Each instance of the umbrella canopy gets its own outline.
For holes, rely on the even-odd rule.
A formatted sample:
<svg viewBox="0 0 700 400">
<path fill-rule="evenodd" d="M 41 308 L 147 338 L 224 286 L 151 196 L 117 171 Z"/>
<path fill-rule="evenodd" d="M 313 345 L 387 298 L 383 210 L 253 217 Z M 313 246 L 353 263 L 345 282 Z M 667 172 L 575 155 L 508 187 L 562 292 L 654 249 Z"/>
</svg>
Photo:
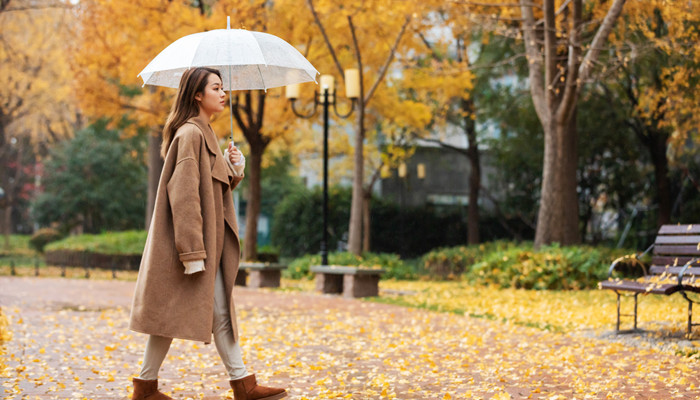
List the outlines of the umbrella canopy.
<svg viewBox="0 0 700 400">
<path fill-rule="evenodd" d="M 153 85 L 177 88 L 182 75 L 187 69 L 195 67 L 210 67 L 220 70 L 223 80 L 224 91 L 265 89 L 297 83 L 314 81 L 318 72 L 304 56 L 294 47 L 280 38 L 267 33 L 227 28 L 192 34 L 181 38 L 172 43 L 154 58 L 139 74 L 145 85 Z"/>
</svg>

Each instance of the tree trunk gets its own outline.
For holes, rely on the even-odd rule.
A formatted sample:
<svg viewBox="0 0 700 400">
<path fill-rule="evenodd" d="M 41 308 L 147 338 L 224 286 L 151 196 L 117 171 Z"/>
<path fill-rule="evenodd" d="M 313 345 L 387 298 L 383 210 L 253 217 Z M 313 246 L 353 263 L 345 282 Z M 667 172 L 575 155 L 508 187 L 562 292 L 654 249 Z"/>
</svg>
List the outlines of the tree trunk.
<svg viewBox="0 0 700 400">
<path fill-rule="evenodd" d="M 160 155 L 160 149 L 162 141 L 162 137 L 159 133 L 156 133 L 148 135 L 148 154 L 147 158 L 148 166 L 148 177 L 147 200 L 145 220 L 145 228 L 147 232 L 149 230 L 154 208 L 158 185 L 163 166 L 163 160 Z"/>
<path fill-rule="evenodd" d="M 358 130 L 355 137 L 354 156 L 354 167 L 351 206 L 349 226 L 348 245 L 348 251 L 353 254 L 360 255 L 362 248 L 362 225 L 363 203 L 364 191 L 363 187 L 364 167 L 363 147 L 365 134 L 364 121 L 364 103 L 361 96 L 358 100 L 357 113 L 357 124 Z"/>
<path fill-rule="evenodd" d="M 14 176 L 10 176 L 9 168 L 6 169 L 6 182 L 4 182 L 5 197 L 4 202 L 5 205 L 4 214 L 5 237 L 7 248 L 9 248 L 9 237 L 13 232 L 12 213 L 16 206 L 16 202 L 18 197 L 18 191 L 21 190 L 23 177 L 22 176 L 23 171 L 22 160 L 24 142 L 22 139 L 18 139 L 15 147 L 11 147 L 6 153 L 6 166 L 14 160 L 15 167 L 14 172 Z"/>
<path fill-rule="evenodd" d="M 621 13 L 626 0 L 614 0 L 589 45 L 583 45 L 581 35 L 583 28 L 583 0 L 567 2 L 567 10 L 571 22 L 557 25 L 558 11 L 554 0 L 544 0 L 542 11 L 544 24 L 541 28 L 540 21 L 535 19 L 532 2 L 520 0 L 523 23 L 521 28 L 527 55 L 531 97 L 544 132 L 544 160 L 540 207 L 538 212 L 535 246 L 556 242 L 566 245 L 579 242 L 577 184 L 577 150 L 575 120 L 577 105 L 582 83 L 588 80 L 611 31 Z M 584 56 L 583 49 L 587 48 Z"/>
<path fill-rule="evenodd" d="M 649 134 L 649 140 L 648 141 L 650 154 L 654 168 L 654 172 L 656 184 L 656 191 L 659 210 L 658 209 L 657 223 L 658 227 L 664 224 L 670 223 L 671 219 L 672 200 L 668 166 L 668 159 L 666 155 L 668 135 L 653 129 Z"/>
<path fill-rule="evenodd" d="M 246 158 L 247 174 L 249 189 L 246 211 L 246 223 L 244 241 L 243 259 L 253 261 L 257 260 L 257 247 L 258 219 L 261 208 L 261 164 L 264 147 L 250 146 L 250 155 Z"/>
<path fill-rule="evenodd" d="M 362 252 L 369 252 L 371 247 L 371 236 L 370 232 L 371 224 L 371 188 L 364 191 L 363 202 L 363 241 Z"/>
<path fill-rule="evenodd" d="M 476 137 L 476 129 L 474 115 L 474 104 L 473 100 L 462 99 L 462 107 L 465 114 L 465 131 L 468 141 L 467 156 L 471 165 L 469 180 L 469 193 L 467 231 L 467 244 L 478 244 L 480 241 L 479 226 L 479 206 L 478 202 L 481 183 L 481 176 L 480 159 Z"/>
<path fill-rule="evenodd" d="M 2 223 L 2 227 L 1 232 L 4 237 L 4 249 L 9 251 L 10 247 L 9 234 L 10 236 L 10 219 L 7 218 L 7 210 L 9 207 L 8 197 L 9 193 L 9 163 L 10 153 L 8 144 L 4 140 L 4 132 L 0 132 L 0 165 L 3 169 L 0 169 L 0 187 L 4 192 L 0 201 L 0 205 L 2 208 L 2 218 L 0 218 L 0 223 Z M 0 129 L 4 128 L 3 127 L 0 122 Z"/>
<path fill-rule="evenodd" d="M 4 225 L 5 247 L 8 251 L 10 249 L 10 245 L 9 238 L 11 234 L 12 208 L 8 202 L 5 207 L 3 215 Z"/>
<path fill-rule="evenodd" d="M 577 148 L 575 120 L 575 112 L 573 117 L 564 123 L 556 123 L 553 117 L 550 124 L 544 125 L 544 157 L 542 191 L 536 231 L 535 242 L 536 247 L 554 242 L 564 245 L 580 243 L 580 236 L 578 226 L 578 206 L 577 183 Z"/>
</svg>

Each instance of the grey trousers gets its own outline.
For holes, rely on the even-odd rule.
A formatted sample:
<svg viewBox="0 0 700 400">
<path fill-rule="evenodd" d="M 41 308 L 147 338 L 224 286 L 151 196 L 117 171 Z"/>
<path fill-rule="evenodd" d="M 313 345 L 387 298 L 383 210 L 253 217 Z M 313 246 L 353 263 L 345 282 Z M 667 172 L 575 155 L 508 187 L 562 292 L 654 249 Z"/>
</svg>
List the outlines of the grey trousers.
<svg viewBox="0 0 700 400">
<path fill-rule="evenodd" d="M 215 346 L 231 380 L 239 379 L 249 374 L 243 362 L 240 346 L 234 339 L 222 270 L 220 269 L 216 275 L 213 331 Z M 147 341 L 142 369 L 138 378 L 146 380 L 154 380 L 158 378 L 158 373 L 172 342 L 172 338 L 150 335 Z"/>
</svg>

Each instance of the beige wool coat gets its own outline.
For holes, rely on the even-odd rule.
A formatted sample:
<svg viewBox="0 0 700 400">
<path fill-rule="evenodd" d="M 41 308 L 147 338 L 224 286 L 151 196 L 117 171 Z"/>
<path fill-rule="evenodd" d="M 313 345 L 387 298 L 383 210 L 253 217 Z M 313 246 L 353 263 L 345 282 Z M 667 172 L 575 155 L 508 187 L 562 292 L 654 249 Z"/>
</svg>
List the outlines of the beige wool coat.
<svg viewBox="0 0 700 400">
<path fill-rule="evenodd" d="M 238 229 L 231 192 L 244 177 L 233 175 L 217 143 L 216 137 L 206 118 L 196 117 L 187 121 L 175 134 L 166 156 L 158 187 L 154 211 L 141 262 L 131 310 L 130 330 L 153 335 L 199 341 L 210 343 L 213 323 L 215 277 L 222 267 L 234 336 L 238 340 L 236 317 L 232 293 L 239 266 L 240 252 Z M 205 262 L 205 271 L 187 275 L 183 262 L 201 260 Z"/>
</svg>

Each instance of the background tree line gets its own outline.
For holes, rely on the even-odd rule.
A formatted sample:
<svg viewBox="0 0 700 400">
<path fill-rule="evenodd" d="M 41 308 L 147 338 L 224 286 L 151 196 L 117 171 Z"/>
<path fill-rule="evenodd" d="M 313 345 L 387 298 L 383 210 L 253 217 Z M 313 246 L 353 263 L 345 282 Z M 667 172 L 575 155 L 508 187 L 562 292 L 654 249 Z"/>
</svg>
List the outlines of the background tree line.
<svg viewBox="0 0 700 400">
<path fill-rule="evenodd" d="M 465 155 L 469 161 L 470 205 L 459 240 L 472 243 L 487 239 L 479 225 L 482 218 L 498 221 L 506 236 L 534 237 L 536 243 L 595 241 L 603 238 L 602 210 L 615 211 L 626 221 L 643 211 L 647 230 L 667 221 L 693 221 L 698 190 L 694 165 L 698 125 L 696 86 L 698 82 L 698 6 L 690 2 L 616 0 L 608 3 L 546 0 L 507 5 L 500 2 L 367 1 L 349 4 L 338 0 L 276 1 L 147 1 L 131 4 L 116 1 L 40 2 L 10 0 L 1 4 L 2 33 L 0 55 L 5 73 L 0 121 L 4 233 L 34 228 L 27 222 L 30 204 L 34 205 L 33 221 L 40 223 L 86 224 L 85 230 L 116 229 L 147 224 L 160 167 L 158 136 L 174 93 L 170 89 L 141 87 L 137 73 L 157 52 L 179 37 L 202 30 L 222 28 L 227 14 L 242 28 L 272 32 L 295 44 L 321 72 L 333 72 L 342 84 L 342 69 L 356 67 L 362 72 L 361 94 L 353 121 L 333 121 L 332 155 L 345 155 L 330 179 L 353 179 L 348 218 L 348 250 L 355 253 L 370 249 L 378 213 L 372 213 L 372 192 L 384 169 L 397 167 L 420 137 Z M 320 147 L 313 137 L 318 126 L 294 117 L 281 89 L 234 93 L 235 139 L 248 155 L 245 256 L 255 259 L 258 216 L 266 196 L 294 192 L 263 185 L 264 171 L 285 156 L 292 171 L 302 159 L 317 156 Z M 98 163 L 73 172 L 68 165 L 80 152 L 70 154 L 60 142 L 74 135 L 73 145 L 90 154 L 85 132 L 114 145 L 114 156 L 138 174 L 148 171 L 146 196 L 128 196 L 121 207 L 100 207 L 104 217 L 64 200 L 83 191 L 110 191 L 97 183 L 72 192 L 55 183 L 59 173 L 74 174 L 78 180 L 96 172 Z M 495 162 L 498 193 L 482 186 L 482 152 L 488 151 Z M 143 189 L 144 180 L 127 174 L 111 184 L 125 192 Z M 441 133 L 456 126 L 466 137 L 466 148 L 454 148 Z M 212 123 L 222 138 L 228 134 L 228 115 L 221 115 Z M 493 203 L 494 215 L 480 216 L 479 201 Z M 85 210 L 83 217 L 74 217 L 69 207 Z M 100 201 L 118 200 L 101 194 L 92 196 Z M 143 209 L 140 224 L 132 218 Z M 312 87 L 303 96 L 310 99 Z"/>
</svg>

